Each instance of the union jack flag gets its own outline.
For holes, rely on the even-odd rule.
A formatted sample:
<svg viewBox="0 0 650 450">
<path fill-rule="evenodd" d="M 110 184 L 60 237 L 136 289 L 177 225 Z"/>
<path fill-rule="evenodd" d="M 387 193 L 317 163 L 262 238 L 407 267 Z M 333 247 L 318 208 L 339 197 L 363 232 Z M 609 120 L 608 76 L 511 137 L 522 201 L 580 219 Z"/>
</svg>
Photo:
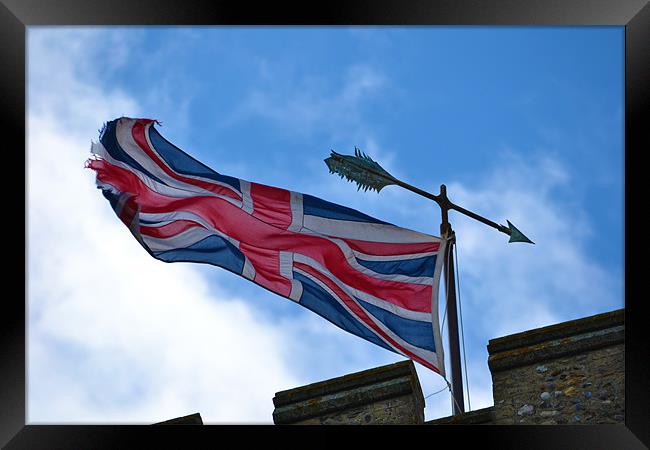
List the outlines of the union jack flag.
<svg viewBox="0 0 650 450">
<path fill-rule="evenodd" d="M 395 226 L 352 209 L 312 196 L 219 174 L 170 143 L 156 129 L 154 120 L 122 117 L 106 123 L 100 134 L 100 141 L 91 145 L 92 158 L 85 165 L 96 172 L 96 182 L 119 218 L 151 256 L 161 261 L 206 263 L 224 268 L 309 309 L 341 328 L 386 349 L 403 355 L 444 376 L 444 361 L 438 321 L 438 289 L 445 244 L 440 238 Z"/>
</svg>

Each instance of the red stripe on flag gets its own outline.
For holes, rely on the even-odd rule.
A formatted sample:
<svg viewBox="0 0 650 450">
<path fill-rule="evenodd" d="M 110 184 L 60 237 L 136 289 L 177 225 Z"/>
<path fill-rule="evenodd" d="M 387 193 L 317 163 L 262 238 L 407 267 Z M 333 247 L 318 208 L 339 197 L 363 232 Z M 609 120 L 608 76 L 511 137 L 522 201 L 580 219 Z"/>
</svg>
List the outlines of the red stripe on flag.
<svg viewBox="0 0 650 450">
<path fill-rule="evenodd" d="M 283 189 L 259 184 L 251 182 L 251 198 L 253 202 L 253 216 L 258 218 L 263 221 L 280 227 L 287 230 L 292 221 L 292 213 L 290 203 L 290 191 Z"/>
<path fill-rule="evenodd" d="M 137 213 L 137 204 L 134 197 L 131 196 L 125 200 L 118 214 L 118 216 L 125 225 L 130 228 L 134 218 Z"/>
</svg>

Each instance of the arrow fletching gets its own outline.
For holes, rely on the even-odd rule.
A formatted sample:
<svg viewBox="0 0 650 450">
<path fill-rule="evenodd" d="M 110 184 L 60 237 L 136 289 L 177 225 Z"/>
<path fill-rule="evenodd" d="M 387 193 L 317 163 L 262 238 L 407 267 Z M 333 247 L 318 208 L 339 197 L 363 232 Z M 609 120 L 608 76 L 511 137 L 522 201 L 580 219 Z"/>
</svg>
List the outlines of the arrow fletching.
<svg viewBox="0 0 650 450">
<path fill-rule="evenodd" d="M 511 222 L 507 220 L 508 225 L 510 232 L 510 236 L 509 243 L 516 242 L 521 242 L 534 244 L 534 242 L 533 242 L 529 239 L 514 226 Z"/>
<path fill-rule="evenodd" d="M 338 174 L 341 178 L 345 178 L 349 181 L 355 182 L 358 186 L 358 190 L 362 189 L 365 191 L 372 189 L 378 192 L 384 187 L 388 185 L 395 184 L 395 178 L 386 171 L 374 160 L 362 151 L 355 147 L 355 156 L 345 155 L 341 155 L 332 150 L 330 156 L 324 160 L 328 167 L 330 172 Z"/>
</svg>

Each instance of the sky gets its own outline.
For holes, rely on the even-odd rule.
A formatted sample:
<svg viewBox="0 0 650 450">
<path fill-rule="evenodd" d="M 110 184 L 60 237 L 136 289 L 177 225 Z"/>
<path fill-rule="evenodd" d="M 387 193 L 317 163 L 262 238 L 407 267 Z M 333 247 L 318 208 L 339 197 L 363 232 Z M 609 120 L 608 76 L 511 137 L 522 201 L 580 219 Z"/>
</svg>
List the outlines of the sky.
<svg viewBox="0 0 650 450">
<path fill-rule="evenodd" d="M 437 195 L 443 182 L 453 202 L 504 225 L 508 219 L 536 244 L 508 244 L 506 235 L 457 213 L 449 213 L 457 238 L 458 272 L 466 367 L 465 409 L 479 409 L 493 404 L 487 349 L 489 339 L 624 307 L 623 219 L 624 179 L 624 27 L 238 27 L 29 27 L 27 31 L 27 332 L 27 423 L 121 424 L 152 423 L 199 412 L 205 423 L 271 424 L 275 392 L 406 359 L 344 331 L 299 305 L 220 268 L 193 263 L 164 263 L 150 257 L 113 213 L 84 164 L 104 122 L 123 116 L 157 118 L 161 135 L 221 174 L 314 195 L 403 227 L 439 236 L 440 211 L 433 202 L 393 185 L 377 192 L 358 192 L 356 186 L 330 174 L 323 161 L 332 150 L 349 155 L 358 146 L 396 177 Z M 415 363 L 426 402 L 426 421 L 452 414 L 450 397 L 445 382 L 439 375 Z"/>
</svg>

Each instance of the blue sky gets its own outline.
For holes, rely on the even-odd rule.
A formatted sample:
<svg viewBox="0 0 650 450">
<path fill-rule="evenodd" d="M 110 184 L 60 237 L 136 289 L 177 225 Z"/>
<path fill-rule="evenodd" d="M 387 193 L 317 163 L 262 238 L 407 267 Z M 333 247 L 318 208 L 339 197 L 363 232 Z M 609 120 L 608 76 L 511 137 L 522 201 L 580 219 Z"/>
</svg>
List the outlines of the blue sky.
<svg viewBox="0 0 650 450">
<path fill-rule="evenodd" d="M 508 244 L 504 235 L 452 212 L 450 218 L 457 233 L 462 302 L 472 410 L 492 404 L 486 346 L 491 338 L 623 307 L 624 28 L 618 27 L 123 27 L 28 28 L 28 422 L 33 423 L 149 423 L 199 411 L 207 423 L 270 423 L 274 392 L 403 359 L 399 356 L 343 332 L 306 310 L 219 268 L 187 264 L 166 264 L 150 259 L 115 217 L 82 165 L 102 123 L 122 115 L 160 119 L 160 132 L 169 140 L 222 174 L 316 195 L 401 226 L 438 235 L 440 218 L 438 206 L 396 186 L 379 193 L 357 191 L 355 186 L 329 174 L 323 160 L 332 149 L 349 155 L 358 145 L 398 178 L 435 193 L 444 182 L 451 200 L 502 224 L 508 218 L 537 244 L 533 246 Z M 427 420 L 451 414 L 449 395 L 441 393 L 427 399 Z M 441 377 L 418 365 L 418 371 L 425 396 L 445 386 Z M 231 394 L 242 389 L 249 391 L 243 398 Z"/>
</svg>

